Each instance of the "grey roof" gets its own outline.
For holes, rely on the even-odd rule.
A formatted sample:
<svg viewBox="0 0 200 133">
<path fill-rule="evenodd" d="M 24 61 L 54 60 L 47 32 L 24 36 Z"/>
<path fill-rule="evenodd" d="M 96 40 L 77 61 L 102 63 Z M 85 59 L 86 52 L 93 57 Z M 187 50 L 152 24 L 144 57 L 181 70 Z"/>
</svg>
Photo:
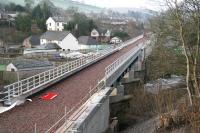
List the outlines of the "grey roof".
<svg viewBox="0 0 200 133">
<path fill-rule="evenodd" d="M 17 69 L 21 69 L 36 68 L 47 67 L 51 67 L 54 65 L 52 63 L 48 61 L 44 61 L 32 60 L 16 60 L 10 63 L 12 63 Z"/>
<path fill-rule="evenodd" d="M 68 31 L 48 31 L 44 33 L 41 37 L 41 39 L 54 40 L 62 41 L 70 32 Z"/>
<path fill-rule="evenodd" d="M 56 16 L 51 18 L 56 22 L 62 22 L 66 23 L 66 22 L 70 21 L 70 18 L 64 17 Z"/>
<path fill-rule="evenodd" d="M 103 29 L 94 29 L 97 30 L 100 35 L 103 33 L 104 34 L 109 30 Z"/>
<path fill-rule="evenodd" d="M 31 45 L 40 45 L 40 35 L 33 35 L 30 37 L 30 41 Z"/>
<path fill-rule="evenodd" d="M 55 43 L 50 43 L 46 44 L 46 47 L 44 48 L 49 49 L 61 49 L 61 47 Z"/>
<path fill-rule="evenodd" d="M 78 38 L 79 44 L 92 45 L 97 45 L 98 43 L 96 40 L 89 36 L 81 36 Z"/>
<path fill-rule="evenodd" d="M 108 31 L 104 29 L 99 29 L 97 30 L 101 35 L 103 33 L 104 34 Z"/>
<path fill-rule="evenodd" d="M 41 45 L 37 48 L 48 50 L 56 49 L 60 49 L 62 48 L 55 43 L 46 43 L 48 44 Z"/>
</svg>

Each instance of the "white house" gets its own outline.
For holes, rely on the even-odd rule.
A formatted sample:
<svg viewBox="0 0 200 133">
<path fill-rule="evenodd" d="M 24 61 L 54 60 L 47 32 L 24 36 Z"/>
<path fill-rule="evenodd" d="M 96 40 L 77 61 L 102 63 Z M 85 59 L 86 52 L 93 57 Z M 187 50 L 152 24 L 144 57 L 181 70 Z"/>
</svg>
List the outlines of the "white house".
<svg viewBox="0 0 200 133">
<path fill-rule="evenodd" d="M 68 50 L 77 50 L 79 49 L 78 40 L 68 31 L 49 31 L 45 32 L 41 37 L 40 40 L 40 44 L 42 45 L 46 45 L 54 43 L 58 45 L 61 49 L 65 51 Z"/>
<path fill-rule="evenodd" d="M 95 29 L 94 28 L 91 32 L 91 37 L 92 37 L 96 38 L 100 36 L 98 31 Z"/>
<path fill-rule="evenodd" d="M 52 31 L 63 31 L 64 29 L 64 25 L 67 24 L 68 20 L 66 18 L 62 17 L 49 17 L 46 22 L 47 30 Z"/>
<path fill-rule="evenodd" d="M 118 44 L 122 42 L 122 40 L 118 37 L 113 37 L 110 42 L 110 43 L 114 44 Z"/>
</svg>

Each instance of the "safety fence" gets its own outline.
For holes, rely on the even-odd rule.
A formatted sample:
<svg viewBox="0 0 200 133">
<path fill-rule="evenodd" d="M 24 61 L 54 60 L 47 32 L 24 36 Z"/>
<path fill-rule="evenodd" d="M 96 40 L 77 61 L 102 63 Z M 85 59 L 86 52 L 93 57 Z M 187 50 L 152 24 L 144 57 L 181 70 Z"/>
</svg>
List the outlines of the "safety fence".
<svg viewBox="0 0 200 133">
<path fill-rule="evenodd" d="M 103 78 L 95 87 L 91 88 L 88 89 L 91 90 L 87 93 L 85 97 L 81 99 L 79 103 L 78 103 L 71 109 L 67 112 L 65 108 L 65 114 L 53 125 L 44 133 L 48 133 L 57 132 L 55 131 L 59 128 L 61 128 L 61 126 L 66 125 L 62 128 L 65 130 L 71 126 L 72 124 L 73 126 L 74 120 L 72 119 L 75 119 L 76 115 L 75 115 L 71 117 L 68 117 L 73 113 L 79 109 L 87 100 L 91 98 L 93 94 L 98 92 L 106 87 L 105 78 Z M 77 114 L 81 112 L 78 112 L 80 111 L 76 112 Z"/>
<path fill-rule="evenodd" d="M 22 80 L 6 86 L 4 87 L 4 91 L 0 93 L 0 94 L 4 94 L 4 96 L 0 101 L 9 101 L 13 98 L 15 98 L 33 91 L 34 90 L 57 79 L 66 75 L 73 71 L 82 67 L 85 65 L 89 64 L 109 55 L 111 53 L 127 46 L 143 38 L 143 35 L 142 35 L 135 38 L 125 42 L 115 48 L 111 48 L 104 50 L 98 52 L 98 53 L 85 57 L 76 60 L 57 67 L 53 69 L 46 71 L 31 77 Z M 105 88 L 106 86 L 106 76 L 108 76 L 115 70 L 116 70 L 119 65 L 124 63 L 123 60 L 125 60 L 129 58 L 134 54 L 135 48 L 129 52 L 121 57 L 105 69 L 106 71 L 105 76 L 96 86 L 91 89 L 90 87 L 90 90 L 85 97 L 81 99 L 79 103 L 77 104 L 70 110 L 67 112 L 65 109 L 65 114 L 53 125 L 44 133 L 49 133 L 54 132 L 60 127 L 64 124 L 68 122 L 73 122 L 72 118 L 69 119 L 69 116 L 78 109 L 82 105 L 95 93 Z M 34 127 L 35 133 L 37 132 L 37 127 L 36 123 Z M 137 50 L 139 49 L 138 47 Z"/>
<path fill-rule="evenodd" d="M 98 60 L 104 56 L 117 50 L 116 48 L 114 49 L 109 48 L 98 52 L 98 53 L 85 57 L 81 58 L 65 64 L 49 70 L 38 74 L 33 76 L 19 81 L 9 85 L 5 86 L 4 87 L 3 92 L 0 92 L 1 95 L 3 95 L 3 97 L 1 97 L 0 101 L 11 101 L 12 99 L 31 92 L 41 87 L 42 86 L 47 84 L 70 73 L 73 71 L 93 62 L 97 61 Z"/>
<path fill-rule="evenodd" d="M 129 60 L 134 54 L 140 50 L 143 44 L 141 44 L 136 47 L 138 48 L 134 48 L 126 54 L 117 59 L 114 63 L 110 64 L 109 66 L 105 68 L 105 75 L 103 79 L 99 82 L 98 83 L 92 90 L 90 87 L 90 90 L 84 98 L 80 100 L 80 102 L 73 107 L 70 111 L 66 112 L 65 113 L 52 127 L 48 129 L 45 133 L 50 133 L 54 132 L 59 128 L 62 126 L 64 127 L 61 127 L 65 130 L 71 129 L 69 129 L 71 125 L 73 125 L 76 114 L 74 117 L 69 117 L 72 113 L 78 110 L 93 94 L 98 92 L 106 87 L 106 80 L 108 76 L 112 74 L 115 70 L 127 60 Z M 142 36 L 140 36 L 136 38 L 138 39 L 133 39 L 130 41 L 129 41 L 131 44 L 139 40 L 140 39 L 144 37 Z M 125 44 L 124 43 L 123 47 L 129 46 Z M 76 112 L 77 114 L 81 112 Z M 75 131 L 76 131 L 76 129 L 72 129 Z"/>
<path fill-rule="evenodd" d="M 141 44 L 139 45 L 135 48 L 131 50 L 130 51 L 119 58 L 114 62 L 105 68 L 105 77 L 107 78 L 108 77 L 114 72 L 122 65 L 128 60 L 142 48 L 144 46 Z"/>
</svg>

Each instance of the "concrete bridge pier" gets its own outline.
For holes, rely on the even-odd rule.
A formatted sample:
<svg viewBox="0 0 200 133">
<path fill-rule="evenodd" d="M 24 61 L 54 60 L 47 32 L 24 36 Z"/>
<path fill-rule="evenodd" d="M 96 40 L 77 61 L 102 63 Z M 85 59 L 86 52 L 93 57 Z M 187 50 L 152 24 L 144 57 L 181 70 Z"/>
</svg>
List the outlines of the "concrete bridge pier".
<svg viewBox="0 0 200 133">
<path fill-rule="evenodd" d="M 136 63 L 137 67 L 136 65 L 137 69 L 134 70 L 139 71 L 143 70 L 144 54 L 144 50 L 143 49 L 138 57 L 138 59 Z"/>
<path fill-rule="evenodd" d="M 116 89 L 116 93 L 115 91 L 116 95 L 124 96 L 122 95 L 124 95 L 124 85 L 123 87 L 121 80 L 122 82 L 123 76 L 120 76 L 120 78 L 118 78 L 118 80 L 114 82 L 114 83 L 112 87 Z"/>
</svg>

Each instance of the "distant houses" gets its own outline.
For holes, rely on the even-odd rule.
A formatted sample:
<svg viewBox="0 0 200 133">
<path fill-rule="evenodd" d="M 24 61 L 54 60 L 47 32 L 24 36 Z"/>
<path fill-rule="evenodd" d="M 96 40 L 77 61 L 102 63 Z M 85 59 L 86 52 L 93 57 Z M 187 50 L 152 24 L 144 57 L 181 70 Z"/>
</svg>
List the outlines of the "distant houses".
<svg viewBox="0 0 200 133">
<path fill-rule="evenodd" d="M 111 35 L 111 31 L 109 30 L 105 30 L 93 29 L 91 32 L 91 37 L 95 39 L 99 42 L 104 43 L 108 43 L 110 40 Z"/>
<path fill-rule="evenodd" d="M 24 40 L 23 45 L 26 49 L 24 50 L 24 54 L 41 53 L 46 52 L 67 51 L 76 51 L 82 49 L 88 49 L 93 48 L 98 45 L 104 43 L 110 43 L 111 34 L 111 30 L 105 30 L 93 29 L 90 36 L 82 36 L 77 39 L 73 34 L 68 31 L 64 31 L 64 25 L 68 23 L 71 18 L 65 19 L 67 18 L 61 17 L 49 17 L 46 21 L 47 31 L 40 36 L 41 35 L 33 35 L 28 38 Z"/>
<path fill-rule="evenodd" d="M 64 25 L 68 23 L 69 20 L 67 18 L 63 17 L 49 17 L 46 22 L 47 30 L 50 31 L 63 31 L 64 29 Z"/>
<path fill-rule="evenodd" d="M 63 17 L 49 17 L 46 22 L 47 27 L 47 31 L 41 35 L 33 35 L 28 38 L 24 40 L 23 45 L 26 49 L 24 50 L 24 54 L 41 53 L 45 52 L 45 53 L 49 52 L 64 51 L 72 51 L 79 50 L 79 47 L 77 38 L 72 35 L 69 31 L 64 31 L 64 26 L 69 20 Z"/>
<path fill-rule="evenodd" d="M 42 35 L 40 39 L 40 43 L 41 45 L 45 45 L 52 44 L 52 43 L 56 44 L 64 51 L 78 50 L 79 49 L 78 40 L 68 31 L 48 31 L 46 32 Z"/>
<path fill-rule="evenodd" d="M 8 20 L 12 20 L 10 21 L 15 20 L 15 18 L 20 14 L 17 12 L 13 12 L 9 11 L 8 13 L 8 11 L 0 10 L 0 21 L 3 20 L 3 21 L 6 20 L 7 21 Z"/>
</svg>

